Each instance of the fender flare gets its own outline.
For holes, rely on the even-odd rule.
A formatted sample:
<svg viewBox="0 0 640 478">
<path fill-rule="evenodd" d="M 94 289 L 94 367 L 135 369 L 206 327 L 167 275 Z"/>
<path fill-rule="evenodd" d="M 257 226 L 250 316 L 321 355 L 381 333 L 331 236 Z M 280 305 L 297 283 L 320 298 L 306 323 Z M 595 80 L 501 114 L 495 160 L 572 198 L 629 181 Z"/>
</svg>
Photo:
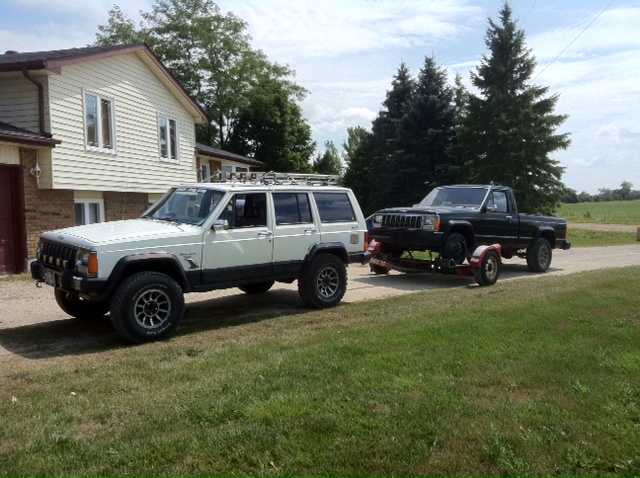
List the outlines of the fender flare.
<svg viewBox="0 0 640 478">
<path fill-rule="evenodd" d="M 552 248 L 556 249 L 556 232 L 552 227 L 548 226 L 540 226 L 536 231 L 532 239 L 531 245 L 535 244 L 536 241 L 541 238 L 548 240 Z"/>
<path fill-rule="evenodd" d="M 467 242 L 467 247 L 470 251 L 474 251 L 475 239 L 475 233 L 472 225 L 469 221 L 461 220 L 450 220 L 445 226 L 443 233 L 443 244 L 452 232 L 457 232 L 462 234 Z"/>
<path fill-rule="evenodd" d="M 343 244 L 339 242 L 329 242 L 327 243 L 317 243 L 312 246 L 307 253 L 304 260 L 305 263 L 313 259 L 317 254 L 326 252 L 331 253 L 339 257 L 345 264 L 349 264 L 349 256 L 347 251 Z"/>
<path fill-rule="evenodd" d="M 142 254 L 129 255 L 121 258 L 115 265 L 108 279 L 108 285 L 105 291 L 106 295 L 110 296 L 121 281 L 127 270 L 140 264 L 150 265 L 151 264 L 157 264 L 161 265 L 160 269 L 161 273 L 168 269 L 172 272 L 168 274 L 176 280 L 185 292 L 191 291 L 191 286 L 186 274 L 178 259 L 174 254 L 168 253 L 140 253 Z M 146 267 L 142 270 L 159 270 L 156 268 L 148 268 Z"/>
</svg>

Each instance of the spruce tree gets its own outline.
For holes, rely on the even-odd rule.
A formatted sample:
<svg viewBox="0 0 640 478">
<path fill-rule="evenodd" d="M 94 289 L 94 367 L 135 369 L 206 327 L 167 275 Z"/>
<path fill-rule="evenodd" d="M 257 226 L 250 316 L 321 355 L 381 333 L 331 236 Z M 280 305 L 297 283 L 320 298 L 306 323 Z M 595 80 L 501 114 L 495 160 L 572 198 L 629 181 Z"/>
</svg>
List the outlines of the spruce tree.
<svg viewBox="0 0 640 478">
<path fill-rule="evenodd" d="M 418 202 L 434 187 L 443 183 L 448 176 L 449 161 L 446 153 L 454 133 L 454 90 L 447 84 L 447 72 L 438 66 L 433 58 L 427 57 L 416 81 L 414 91 L 404 110 L 402 117 L 398 123 L 394 167 L 392 172 L 393 194 L 392 202 L 398 205 L 410 205 Z"/>
<path fill-rule="evenodd" d="M 550 88 L 528 84 L 536 66 L 535 58 L 525 44 L 525 33 L 519 29 L 512 17 L 511 7 L 505 2 L 501 10 L 499 25 L 490 19 L 485 39 L 490 55 L 484 56 L 475 73 L 471 73 L 471 82 L 479 92 L 479 96 L 469 92 L 463 118 L 457 129 L 456 142 L 449 151 L 458 160 L 464 162 L 468 181 L 479 183 L 493 183 L 511 186 L 516 193 L 520 210 L 535 213 L 553 213 L 565 191 L 561 178 L 564 170 L 557 161 L 550 158 L 552 152 L 569 147 L 570 142 L 568 133 L 556 134 L 556 130 L 565 120 L 567 116 L 554 114 L 559 95 L 546 96 Z"/>
<path fill-rule="evenodd" d="M 399 149 L 398 140 L 398 127 L 414 92 L 415 86 L 415 81 L 412 77 L 405 63 L 403 61 L 392 81 L 392 89 L 388 91 L 383 105 L 383 109 L 372 123 L 372 134 L 367 148 L 372 152 L 372 167 L 369 174 L 370 190 L 370 206 L 375 209 L 398 205 L 394 203 L 399 193 L 395 182 L 389 180 L 394 174 L 395 160 Z"/>
</svg>

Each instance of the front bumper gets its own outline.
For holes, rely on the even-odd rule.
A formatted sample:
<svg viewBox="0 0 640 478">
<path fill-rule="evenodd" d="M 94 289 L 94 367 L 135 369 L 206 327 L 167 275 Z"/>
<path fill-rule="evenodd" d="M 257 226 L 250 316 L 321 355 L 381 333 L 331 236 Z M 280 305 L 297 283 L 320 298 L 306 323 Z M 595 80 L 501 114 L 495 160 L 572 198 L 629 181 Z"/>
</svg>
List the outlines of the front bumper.
<svg viewBox="0 0 640 478">
<path fill-rule="evenodd" d="M 30 266 L 30 270 L 32 278 L 40 283 L 45 283 L 52 286 L 73 294 L 87 300 L 98 301 L 106 298 L 107 288 L 107 281 L 103 279 L 91 278 L 75 275 L 71 271 L 63 269 L 59 270 L 48 267 L 38 261 L 33 261 Z"/>
<path fill-rule="evenodd" d="M 443 245 L 444 239 L 444 233 L 437 231 L 430 231 L 410 229 L 374 228 L 369 233 L 369 237 L 380 243 L 392 244 L 406 249 L 417 250 L 423 250 L 438 249 Z"/>
</svg>

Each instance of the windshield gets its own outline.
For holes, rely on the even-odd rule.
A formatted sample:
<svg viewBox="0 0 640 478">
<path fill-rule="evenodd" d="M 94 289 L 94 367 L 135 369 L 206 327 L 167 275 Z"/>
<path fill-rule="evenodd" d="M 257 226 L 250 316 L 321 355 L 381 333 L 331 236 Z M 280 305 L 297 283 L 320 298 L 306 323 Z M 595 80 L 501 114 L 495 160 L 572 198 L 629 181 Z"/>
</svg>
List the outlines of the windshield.
<svg viewBox="0 0 640 478">
<path fill-rule="evenodd" d="M 487 193 L 487 189 L 483 188 L 436 188 L 429 193 L 419 204 L 419 206 L 426 207 L 470 207 L 479 208 L 482 204 Z"/>
<path fill-rule="evenodd" d="M 181 187 L 173 189 L 168 193 L 145 213 L 142 217 L 168 221 L 185 223 L 195 225 L 201 225 L 206 219 L 209 214 L 217 205 L 225 194 L 224 192 L 210 189 L 194 187 Z"/>
</svg>

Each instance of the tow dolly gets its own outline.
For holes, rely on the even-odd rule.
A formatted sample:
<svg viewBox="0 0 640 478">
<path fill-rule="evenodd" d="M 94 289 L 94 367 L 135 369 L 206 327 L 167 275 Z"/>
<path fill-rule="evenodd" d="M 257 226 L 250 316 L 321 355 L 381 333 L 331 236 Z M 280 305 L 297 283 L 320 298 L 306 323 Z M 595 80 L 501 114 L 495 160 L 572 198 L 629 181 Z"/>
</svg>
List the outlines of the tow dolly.
<svg viewBox="0 0 640 478">
<path fill-rule="evenodd" d="M 459 264 L 452 260 L 438 257 L 434 259 L 415 259 L 409 252 L 409 257 L 392 257 L 388 254 L 380 253 L 380 244 L 373 239 L 369 244 L 368 250 L 371 254 L 370 266 L 372 271 L 377 274 L 385 274 L 392 270 L 406 273 L 429 272 L 439 272 L 445 274 L 456 274 L 460 276 L 473 276 L 480 287 L 495 284 L 499 277 L 501 262 L 501 244 L 484 245 L 477 247 L 467 259 L 466 263 Z"/>
</svg>

